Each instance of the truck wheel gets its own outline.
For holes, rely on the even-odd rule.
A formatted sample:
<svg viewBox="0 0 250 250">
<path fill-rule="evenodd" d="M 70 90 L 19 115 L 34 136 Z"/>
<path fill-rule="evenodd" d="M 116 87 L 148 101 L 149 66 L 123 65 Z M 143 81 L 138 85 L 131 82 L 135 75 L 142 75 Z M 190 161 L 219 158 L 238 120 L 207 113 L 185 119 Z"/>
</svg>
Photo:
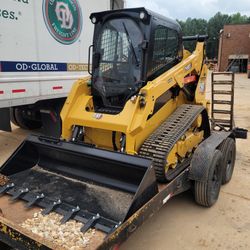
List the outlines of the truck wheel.
<svg viewBox="0 0 250 250">
<path fill-rule="evenodd" d="M 30 119 L 25 118 L 23 114 L 24 110 L 21 108 L 17 108 L 19 107 L 15 108 L 14 116 L 16 120 L 17 124 L 20 128 L 27 129 L 31 129 L 29 130 L 41 128 L 42 124 L 41 122 L 32 120 Z"/>
<path fill-rule="evenodd" d="M 10 119 L 13 124 L 17 126 L 19 126 L 16 120 L 15 115 L 15 108 L 11 107 L 13 108 L 10 108 Z"/>
<path fill-rule="evenodd" d="M 218 150 L 216 150 L 214 154 L 213 158 L 208 170 L 208 174 L 207 178 L 205 182 L 197 181 L 195 181 L 194 186 L 195 201 L 200 205 L 207 207 L 212 207 L 210 206 L 214 205 L 218 198 L 221 186 L 222 174 L 221 163 L 222 157 L 222 153 Z"/>
<path fill-rule="evenodd" d="M 219 147 L 220 152 L 221 150 L 222 156 L 222 184 L 226 184 L 226 183 L 230 182 L 231 179 L 233 174 L 235 162 L 236 150 L 236 146 L 235 142 L 232 138 L 228 138 L 223 141 L 223 142 Z"/>
</svg>

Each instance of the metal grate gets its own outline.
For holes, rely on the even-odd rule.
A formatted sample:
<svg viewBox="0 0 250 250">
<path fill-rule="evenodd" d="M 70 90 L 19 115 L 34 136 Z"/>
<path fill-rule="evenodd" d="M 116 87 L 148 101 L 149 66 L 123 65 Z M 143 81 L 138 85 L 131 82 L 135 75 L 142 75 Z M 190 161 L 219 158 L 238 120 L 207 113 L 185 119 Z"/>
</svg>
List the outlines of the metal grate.
<svg viewBox="0 0 250 250">
<path fill-rule="evenodd" d="M 102 36 L 101 43 L 101 48 L 103 52 L 102 57 L 102 59 L 100 63 L 100 71 L 105 74 L 105 77 L 112 77 L 111 74 L 115 64 L 117 67 L 119 62 L 123 64 L 124 66 L 124 63 L 128 63 L 129 55 L 129 41 L 126 34 L 121 32 L 119 32 L 109 29 L 105 29 Z"/>
</svg>

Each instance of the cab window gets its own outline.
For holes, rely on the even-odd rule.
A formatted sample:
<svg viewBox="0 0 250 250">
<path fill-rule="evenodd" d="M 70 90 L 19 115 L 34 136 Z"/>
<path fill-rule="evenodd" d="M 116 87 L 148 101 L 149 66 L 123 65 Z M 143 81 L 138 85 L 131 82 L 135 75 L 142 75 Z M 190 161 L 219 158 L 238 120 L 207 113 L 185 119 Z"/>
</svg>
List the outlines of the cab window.
<svg viewBox="0 0 250 250">
<path fill-rule="evenodd" d="M 153 61 L 152 59 L 152 72 L 154 73 L 159 70 L 166 66 L 168 64 L 172 62 L 177 58 L 179 45 L 178 42 L 178 35 L 176 31 L 163 26 L 158 26 L 155 31 L 154 38 Z"/>
</svg>

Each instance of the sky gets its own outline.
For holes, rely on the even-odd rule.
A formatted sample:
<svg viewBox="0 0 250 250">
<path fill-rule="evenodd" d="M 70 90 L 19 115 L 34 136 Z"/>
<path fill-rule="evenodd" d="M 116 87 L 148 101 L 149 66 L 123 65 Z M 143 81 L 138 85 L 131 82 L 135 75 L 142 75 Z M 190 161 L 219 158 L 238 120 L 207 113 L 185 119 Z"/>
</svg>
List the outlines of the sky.
<svg viewBox="0 0 250 250">
<path fill-rule="evenodd" d="M 181 20 L 186 20 L 188 17 L 208 19 L 218 12 L 222 12 L 224 14 L 231 14 L 239 12 L 243 15 L 250 16 L 250 0 L 126 0 L 126 7 L 145 7 L 151 10 L 168 17 Z"/>
</svg>

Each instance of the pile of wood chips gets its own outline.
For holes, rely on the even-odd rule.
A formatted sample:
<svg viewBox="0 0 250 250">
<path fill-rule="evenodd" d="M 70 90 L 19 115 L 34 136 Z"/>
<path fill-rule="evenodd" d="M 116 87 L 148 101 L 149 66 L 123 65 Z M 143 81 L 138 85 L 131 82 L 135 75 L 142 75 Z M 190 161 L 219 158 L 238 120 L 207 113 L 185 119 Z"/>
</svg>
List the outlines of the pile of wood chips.
<svg viewBox="0 0 250 250">
<path fill-rule="evenodd" d="M 5 185 L 9 182 L 9 178 L 7 176 L 0 174 L 0 186 L 4 186 Z"/>
<path fill-rule="evenodd" d="M 83 225 L 84 224 L 71 220 L 64 224 L 61 224 L 60 221 L 63 217 L 61 215 L 54 213 L 50 213 L 49 215 L 43 216 L 40 211 L 39 213 L 35 213 L 33 218 L 27 220 L 21 224 L 22 227 L 43 238 L 54 243 L 54 244 L 62 247 L 66 249 L 75 250 L 80 250 L 88 247 L 90 240 L 95 234 L 95 230 L 91 229 L 87 232 L 83 234 L 80 230 Z"/>
</svg>

